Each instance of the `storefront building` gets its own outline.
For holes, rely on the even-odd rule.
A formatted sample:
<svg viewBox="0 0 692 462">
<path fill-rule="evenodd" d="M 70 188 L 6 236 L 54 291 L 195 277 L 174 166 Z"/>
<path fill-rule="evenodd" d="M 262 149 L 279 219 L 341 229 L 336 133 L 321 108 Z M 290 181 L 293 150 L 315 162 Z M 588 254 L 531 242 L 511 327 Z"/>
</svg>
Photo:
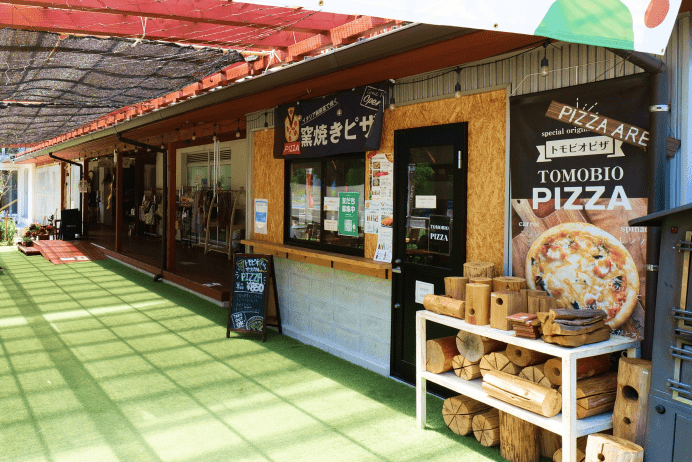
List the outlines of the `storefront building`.
<svg viewBox="0 0 692 462">
<path fill-rule="evenodd" d="M 204 94 L 205 104 L 189 101 L 196 122 L 186 123 L 187 113 L 174 114 L 166 124 L 151 116 L 116 140 L 114 135 L 83 156 L 78 137 L 62 155 L 59 146 L 39 149 L 17 163 L 51 152 L 80 160 L 91 184 L 82 199 L 78 199 L 77 168 L 62 169 L 50 159 L 28 171 L 35 203 L 29 213 L 38 222 L 58 209 L 81 207 L 93 238 L 132 265 L 145 257 L 127 236 L 167 236 L 166 252 L 157 239 L 144 268 L 177 284 L 183 269 L 204 266 L 209 278 L 197 281 L 194 290 L 224 306 L 228 306 L 229 262 L 222 252 L 216 261 L 191 261 L 183 243 L 205 244 L 206 232 L 182 219 L 192 216 L 180 208 L 182 197 L 194 201 L 196 192 L 218 183 L 220 190 L 242 192 L 241 205 L 230 232 L 223 228 L 211 237 L 212 244 L 227 245 L 235 231 L 247 250 L 275 256 L 279 303 L 284 333 L 382 374 L 413 381 L 413 316 L 422 306 L 417 298 L 429 291 L 441 294 L 441 277 L 458 272 L 465 261 L 493 262 L 496 274 L 517 274 L 512 255 L 517 246 L 512 191 L 513 178 L 522 173 L 512 168 L 511 107 L 518 97 L 562 89 L 568 104 L 589 109 L 591 93 L 569 93 L 573 87 L 645 74 L 643 70 L 600 47 L 556 42 L 544 47 L 538 37 L 523 36 L 524 41 L 510 44 L 487 31 L 471 38 L 439 36 L 433 45 L 420 41 L 414 51 L 357 60 L 328 74 L 317 70 L 320 63 L 370 49 L 366 40 L 295 66 L 312 70 L 258 96 L 243 96 L 242 87 L 257 88 L 263 79 L 276 78 L 289 68 L 216 92 L 218 96 L 237 87 L 235 96 L 220 102 Z M 280 109 L 314 101 L 314 95 L 327 101 L 340 92 L 351 92 L 351 86 L 376 88 L 381 119 L 379 144 L 329 155 L 320 152 L 309 158 L 276 153 L 276 130 L 289 132 L 293 124 Z M 682 142 L 665 164 L 665 204 L 667 208 L 692 201 L 692 181 L 686 173 L 689 169 L 688 110 L 690 23 L 689 12 L 679 16 L 663 60 L 668 66 L 670 109 L 667 135 Z M 355 201 L 350 231 L 338 217 L 340 194 Z M 341 107 L 329 106 L 334 115 L 319 146 L 326 149 L 334 143 L 330 131 Z M 344 125 L 363 130 L 344 106 L 339 136 L 346 137 Z M 170 205 L 165 216 L 157 210 L 165 196 Z M 547 77 L 540 74 L 541 60 L 548 59 Z M 255 211 L 266 210 L 264 218 L 257 219 Z M 380 210 L 368 215 L 367 204 Z M 428 333 L 430 337 L 445 335 L 445 331 Z M 411 64 L 414 58 L 431 62 Z M 132 139 L 150 148 L 133 145 Z"/>
</svg>

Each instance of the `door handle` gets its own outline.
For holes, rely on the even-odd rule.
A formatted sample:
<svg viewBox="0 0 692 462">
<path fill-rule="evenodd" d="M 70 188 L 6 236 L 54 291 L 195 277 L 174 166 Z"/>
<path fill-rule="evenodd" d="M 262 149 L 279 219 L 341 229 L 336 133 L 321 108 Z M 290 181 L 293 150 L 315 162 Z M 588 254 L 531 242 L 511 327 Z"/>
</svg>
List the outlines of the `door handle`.
<svg viewBox="0 0 692 462">
<path fill-rule="evenodd" d="M 400 309 L 401 308 L 401 304 L 399 303 L 395 303 L 393 307 L 396 309 Z"/>
<path fill-rule="evenodd" d="M 401 274 L 401 272 L 402 272 L 400 267 L 393 267 L 391 271 L 394 273 Z"/>
</svg>

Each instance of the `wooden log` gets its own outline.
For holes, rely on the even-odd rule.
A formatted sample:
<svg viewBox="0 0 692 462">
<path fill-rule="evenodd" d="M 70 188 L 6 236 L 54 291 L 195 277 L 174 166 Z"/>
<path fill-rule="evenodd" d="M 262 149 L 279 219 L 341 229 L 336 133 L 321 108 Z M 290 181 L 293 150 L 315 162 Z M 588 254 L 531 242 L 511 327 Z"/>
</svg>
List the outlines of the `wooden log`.
<svg viewBox="0 0 692 462">
<path fill-rule="evenodd" d="M 426 345 L 426 370 L 433 373 L 440 373 L 452 370 L 452 360 L 458 353 L 456 346 L 456 337 L 453 336 L 443 338 L 427 340 Z"/>
<path fill-rule="evenodd" d="M 499 417 L 499 410 L 492 408 L 491 409 L 475 415 L 472 420 L 472 426 L 475 438 L 484 446 L 488 447 L 497 446 L 500 442 Z"/>
<path fill-rule="evenodd" d="M 577 398 L 577 419 L 581 419 L 612 410 L 614 406 L 617 386 L 617 372 L 611 372 L 580 380 L 577 383 L 576 400 Z M 562 386 L 557 390 L 562 392 Z"/>
<path fill-rule="evenodd" d="M 455 433 L 459 435 L 468 435 L 473 431 L 472 426 L 473 417 L 492 408 L 485 404 L 462 395 L 457 396 L 448 398 L 444 401 L 442 411 L 444 420 L 447 426 Z"/>
<path fill-rule="evenodd" d="M 538 444 L 540 451 L 541 457 L 546 457 L 552 459 L 556 451 L 561 448 L 562 439 L 561 435 L 557 434 L 545 429 L 541 428 L 540 427 L 539 432 Z"/>
<path fill-rule="evenodd" d="M 450 297 L 431 294 L 427 294 L 424 298 L 423 304 L 426 310 L 445 315 L 462 319 L 464 319 L 465 311 L 465 302 L 461 300 L 457 300 Z"/>
<path fill-rule="evenodd" d="M 483 277 L 494 278 L 494 264 L 491 262 L 466 262 L 463 266 L 463 277 Z"/>
<path fill-rule="evenodd" d="M 512 375 L 516 375 L 521 371 L 521 367 L 517 366 L 510 361 L 507 356 L 505 351 L 496 351 L 483 356 L 479 365 L 481 374 L 484 378 L 488 371 L 501 371 Z"/>
<path fill-rule="evenodd" d="M 521 290 L 526 288 L 526 278 L 503 276 L 493 278 L 493 291 L 496 292 L 508 291 L 513 292 L 521 292 Z"/>
<path fill-rule="evenodd" d="M 555 298 L 551 297 L 542 297 L 538 299 L 539 301 L 539 312 L 548 312 L 553 309 L 557 309 L 557 302 Z"/>
<path fill-rule="evenodd" d="M 576 367 L 577 380 L 588 378 L 605 372 L 610 369 L 610 354 L 604 354 L 598 356 L 581 358 L 577 360 L 577 369 Z M 553 384 L 558 386 L 562 385 L 562 360 L 558 358 L 554 358 L 547 361 L 544 370 L 545 375 Z"/>
<path fill-rule="evenodd" d="M 500 446 L 501 456 L 505 459 L 511 462 L 538 462 L 540 458 L 540 445 L 536 444 L 539 438 L 539 427 L 529 422 L 527 422 L 506 412 L 499 411 L 500 423 Z"/>
<path fill-rule="evenodd" d="M 466 296 L 465 321 L 470 324 L 477 325 L 487 325 L 490 321 L 490 291 L 491 287 L 489 285 L 469 283 L 466 287 Z"/>
<path fill-rule="evenodd" d="M 528 300 L 529 296 L 535 297 L 540 296 L 548 296 L 548 293 L 546 291 L 529 289 L 522 289 L 520 292 L 522 296 L 523 302 L 525 306 L 528 306 Z M 531 313 L 534 314 L 536 313 Z"/>
<path fill-rule="evenodd" d="M 444 277 L 445 289 L 445 294 L 451 297 L 456 300 L 465 300 L 465 291 L 466 285 L 469 281 L 469 277 Z"/>
<path fill-rule="evenodd" d="M 617 379 L 617 394 L 613 414 L 613 422 L 614 436 L 628 440 L 639 445 L 644 445 L 646 440 L 646 433 L 648 400 L 651 382 L 652 362 L 646 360 L 622 357 L 619 362 L 619 367 Z"/>
<path fill-rule="evenodd" d="M 607 327 L 603 318 L 596 321 L 596 322 L 584 325 L 580 325 L 564 324 L 548 320 L 548 321 L 542 324 L 543 335 L 579 335 L 588 333 Z"/>
<path fill-rule="evenodd" d="M 556 415 L 561 411 L 562 397 L 559 392 L 551 388 L 545 387 L 507 373 L 495 370 L 486 372 L 483 379 L 482 388 L 489 395 L 501 400 L 546 417 L 552 417 Z"/>
<path fill-rule="evenodd" d="M 493 280 L 492 278 L 484 277 L 470 277 L 469 279 L 469 283 L 478 284 L 483 284 L 487 285 L 491 288 L 491 292 L 492 292 Z"/>
<path fill-rule="evenodd" d="M 644 450 L 641 446 L 625 439 L 614 436 L 602 434 L 592 434 L 588 436 L 585 454 L 585 462 L 643 462 Z"/>
<path fill-rule="evenodd" d="M 513 329 L 511 323 L 507 318 L 509 316 L 521 312 L 523 308 L 521 304 L 521 296 L 519 292 L 501 291 L 499 292 L 491 292 L 490 315 L 490 327 L 508 331 Z"/>
<path fill-rule="evenodd" d="M 543 299 L 550 298 L 549 294 L 544 291 L 532 291 L 535 293 L 527 293 L 527 312 L 531 314 L 536 314 L 542 311 L 541 306 L 541 300 Z"/>
<path fill-rule="evenodd" d="M 543 335 L 543 340 L 548 343 L 551 343 L 563 346 L 574 347 L 583 346 L 581 345 L 596 343 L 607 340 L 609 339 L 611 330 L 609 326 L 589 333 L 576 335 Z"/>
<path fill-rule="evenodd" d="M 525 367 L 541 363 L 545 363 L 552 356 L 539 352 L 515 345 L 509 344 L 507 346 L 506 352 L 508 359 L 518 366 Z"/>
<path fill-rule="evenodd" d="M 556 388 L 556 385 L 552 384 L 544 374 L 545 363 L 524 367 L 517 376 L 538 384 L 544 386 L 552 388 Z M 549 456 L 552 457 L 552 452 Z"/>
<path fill-rule="evenodd" d="M 480 364 L 480 361 L 472 362 L 466 359 L 463 355 L 458 355 L 453 358 L 452 364 L 453 368 L 456 375 L 461 378 L 465 380 L 471 380 L 482 377 L 479 364 Z"/>
<path fill-rule="evenodd" d="M 585 458 L 585 454 L 587 441 L 587 436 L 584 436 L 577 439 L 577 462 L 584 462 Z M 556 451 L 552 457 L 554 462 L 562 462 L 562 450 L 561 448 Z M 561 438 L 560 440 L 560 446 L 561 444 Z"/>
<path fill-rule="evenodd" d="M 483 356 L 491 352 L 502 350 L 506 349 L 506 344 L 502 342 L 462 330 L 456 335 L 456 345 L 459 353 L 471 362 L 479 362 Z"/>
<path fill-rule="evenodd" d="M 554 321 L 557 319 L 565 320 L 569 320 L 593 318 L 604 318 L 608 315 L 602 310 L 598 309 L 553 309 L 549 314 L 550 320 Z"/>
</svg>

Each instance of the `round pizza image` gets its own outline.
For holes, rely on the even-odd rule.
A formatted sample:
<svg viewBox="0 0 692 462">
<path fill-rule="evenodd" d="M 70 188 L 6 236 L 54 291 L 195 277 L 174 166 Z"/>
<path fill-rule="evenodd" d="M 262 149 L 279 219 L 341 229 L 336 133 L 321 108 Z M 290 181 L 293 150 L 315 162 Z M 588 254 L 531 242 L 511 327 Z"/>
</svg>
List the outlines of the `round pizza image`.
<svg viewBox="0 0 692 462">
<path fill-rule="evenodd" d="M 638 301 L 639 285 L 639 278 L 635 262 L 628 250 L 612 235 L 593 225 L 585 223 L 562 223 L 543 232 L 531 246 L 526 258 L 526 270 L 527 286 L 532 289 L 544 290 L 557 300 L 558 306 L 562 308 L 591 309 L 601 309 L 607 313 L 606 323 L 613 329 L 617 329 L 630 317 Z"/>
</svg>

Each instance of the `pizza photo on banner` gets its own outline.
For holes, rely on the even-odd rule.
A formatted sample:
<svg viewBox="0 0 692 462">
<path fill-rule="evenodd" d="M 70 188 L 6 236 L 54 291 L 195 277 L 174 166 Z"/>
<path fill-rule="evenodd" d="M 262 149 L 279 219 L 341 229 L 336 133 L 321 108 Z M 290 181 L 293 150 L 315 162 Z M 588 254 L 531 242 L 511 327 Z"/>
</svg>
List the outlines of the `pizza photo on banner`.
<svg viewBox="0 0 692 462">
<path fill-rule="evenodd" d="M 322 157 L 345 153 L 350 153 L 375 150 L 379 149 L 381 134 L 383 113 L 386 94 L 384 83 L 355 88 L 320 98 L 293 102 L 278 106 L 275 110 L 274 158 L 281 159 Z"/>
<path fill-rule="evenodd" d="M 528 288 L 548 291 L 560 308 L 601 309 L 607 313 L 606 321 L 615 334 L 641 339 L 643 335 L 646 243 L 646 228 L 628 226 L 630 220 L 647 214 L 647 186 L 649 179 L 646 148 L 648 141 L 648 75 L 639 75 L 512 98 L 510 103 L 511 226 L 513 275 L 526 278 Z"/>
</svg>

